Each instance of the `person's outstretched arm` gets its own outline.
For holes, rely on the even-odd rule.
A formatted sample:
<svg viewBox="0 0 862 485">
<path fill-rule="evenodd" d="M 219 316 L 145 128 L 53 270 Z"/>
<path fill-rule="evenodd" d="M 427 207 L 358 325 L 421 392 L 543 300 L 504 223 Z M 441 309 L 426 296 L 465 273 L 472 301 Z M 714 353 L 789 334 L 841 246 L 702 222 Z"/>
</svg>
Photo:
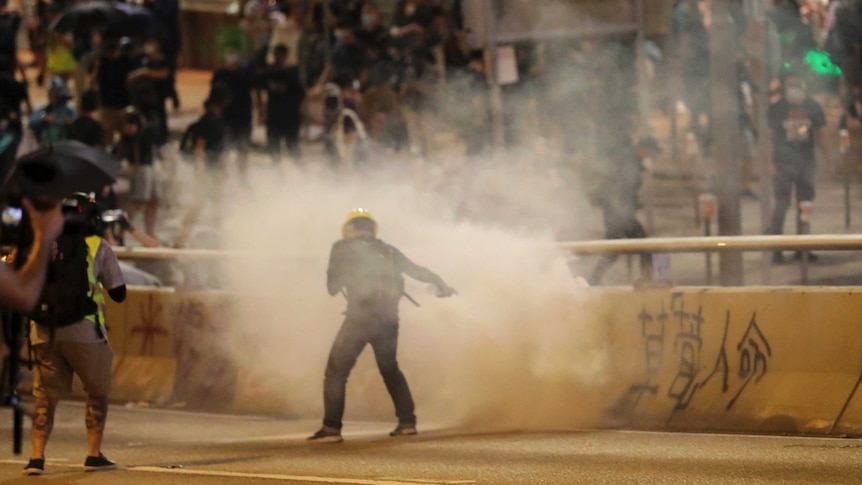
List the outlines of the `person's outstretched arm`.
<svg viewBox="0 0 862 485">
<path fill-rule="evenodd" d="M 39 298 L 45 279 L 48 263 L 50 259 L 54 242 L 62 230 L 64 221 L 59 204 L 46 211 L 39 211 L 35 209 L 30 201 L 25 199 L 23 203 L 24 208 L 29 214 L 34 234 L 34 241 L 28 259 L 22 267 L 16 271 L 5 265 L 0 265 L 0 305 L 13 310 L 27 312 L 33 309 Z"/>
</svg>

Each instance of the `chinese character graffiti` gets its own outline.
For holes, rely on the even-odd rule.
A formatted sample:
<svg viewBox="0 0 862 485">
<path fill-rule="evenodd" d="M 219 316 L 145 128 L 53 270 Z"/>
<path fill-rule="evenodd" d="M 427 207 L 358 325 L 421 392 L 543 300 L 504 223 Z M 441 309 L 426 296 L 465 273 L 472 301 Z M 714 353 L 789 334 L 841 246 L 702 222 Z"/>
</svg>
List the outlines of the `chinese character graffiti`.
<svg viewBox="0 0 862 485">
<path fill-rule="evenodd" d="M 666 395 L 672 405 L 668 422 L 678 413 L 688 410 L 696 396 L 712 381 L 721 385 L 716 391 L 730 399 L 722 405 L 726 412 L 732 410 L 748 387 L 761 381 L 767 374 L 773 353 L 767 337 L 758 324 L 756 312 L 752 314 L 745 330 L 734 348 L 728 346 L 728 340 L 733 338 L 731 311 L 726 311 L 720 346 L 717 351 L 710 351 L 705 355 L 705 348 L 710 348 L 704 338 L 704 331 L 709 325 L 702 305 L 687 307 L 682 293 L 673 293 L 669 303 L 661 301 L 659 312 L 653 314 L 645 303 L 637 317 L 644 346 L 646 378 L 629 387 L 618 400 L 613 410 L 616 415 L 632 415 L 643 397 L 648 394 L 655 396 Z M 666 330 L 670 330 L 668 345 L 665 349 Z"/>
</svg>

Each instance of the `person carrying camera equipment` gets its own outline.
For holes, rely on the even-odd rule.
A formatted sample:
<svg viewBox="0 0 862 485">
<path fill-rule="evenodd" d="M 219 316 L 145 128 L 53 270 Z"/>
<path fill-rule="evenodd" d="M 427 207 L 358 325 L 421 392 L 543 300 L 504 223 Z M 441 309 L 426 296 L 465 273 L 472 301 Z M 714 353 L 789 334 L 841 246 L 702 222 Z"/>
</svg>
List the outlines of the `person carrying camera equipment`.
<svg viewBox="0 0 862 485">
<path fill-rule="evenodd" d="M 46 282 L 36 309 L 28 314 L 31 319 L 30 336 L 35 367 L 33 394 L 35 398 L 35 415 L 32 426 L 32 455 L 23 472 L 26 476 L 44 474 L 45 449 L 53 428 L 55 410 L 62 396 L 71 392 L 73 374 L 77 374 L 84 384 L 87 395 L 86 410 L 86 423 L 88 438 L 88 452 L 84 465 L 85 472 L 115 469 L 117 464 L 102 455 L 101 446 L 107 415 L 111 379 L 113 352 L 108 342 L 103 311 L 105 298 L 99 287 L 104 287 L 113 301 L 122 302 L 126 296 L 126 288 L 117 258 L 110 246 L 99 235 L 104 233 L 101 211 L 88 194 L 75 194 L 63 201 L 63 212 L 68 215 L 63 232 L 56 240 Z"/>
<path fill-rule="evenodd" d="M 334 443 L 343 441 L 341 433 L 347 379 L 365 345 L 370 344 L 374 351 L 378 367 L 395 406 L 399 424 L 389 436 L 408 436 L 417 434 L 413 400 L 407 382 L 396 361 L 399 322 L 398 305 L 401 298 L 405 295 L 403 273 L 414 279 L 436 286 L 438 297 L 448 297 L 457 294 L 440 276 L 414 263 L 396 248 L 376 238 L 378 225 L 367 210 L 357 209 L 349 213 L 342 227 L 343 239 L 335 242 L 331 250 L 327 276 L 327 285 L 330 295 L 345 294 L 347 301 L 346 317 L 331 348 L 325 372 L 324 391 L 325 415 L 322 428 L 307 440 L 314 443 Z"/>
</svg>

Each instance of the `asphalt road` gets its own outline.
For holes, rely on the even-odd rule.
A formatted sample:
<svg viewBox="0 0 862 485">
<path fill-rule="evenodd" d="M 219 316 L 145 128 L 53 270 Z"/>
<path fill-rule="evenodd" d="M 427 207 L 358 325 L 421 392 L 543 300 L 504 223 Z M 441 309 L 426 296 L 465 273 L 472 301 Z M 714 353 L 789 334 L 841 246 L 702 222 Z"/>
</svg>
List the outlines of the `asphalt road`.
<svg viewBox="0 0 862 485">
<path fill-rule="evenodd" d="M 427 484 L 568 484 L 580 483 L 639 484 L 676 483 L 730 484 L 749 483 L 862 483 L 862 443 L 855 440 L 785 437 L 570 430 L 487 432 L 420 426 L 420 436 L 399 439 L 387 437 L 392 424 L 347 422 L 344 444 L 310 445 L 303 439 L 317 428 L 317 421 L 205 414 L 165 410 L 112 408 L 104 451 L 123 467 L 113 472 L 84 473 L 81 466 L 85 452 L 83 405 L 74 402 L 60 406 L 54 435 L 49 446 L 45 477 L 22 477 L 20 473 L 28 455 L 12 455 L 9 422 L 1 422 L 3 441 L 0 450 L 0 484 L 34 483 L 41 481 L 58 484 L 214 484 L 259 483 L 400 485 Z"/>
</svg>

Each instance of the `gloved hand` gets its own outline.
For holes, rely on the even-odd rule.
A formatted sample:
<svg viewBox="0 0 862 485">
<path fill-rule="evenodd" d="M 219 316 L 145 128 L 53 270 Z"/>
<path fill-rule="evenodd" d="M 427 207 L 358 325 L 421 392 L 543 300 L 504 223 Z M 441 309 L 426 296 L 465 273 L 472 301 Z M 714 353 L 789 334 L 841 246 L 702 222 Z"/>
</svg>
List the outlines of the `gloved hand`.
<svg viewBox="0 0 862 485">
<path fill-rule="evenodd" d="M 445 298 L 453 296 L 458 294 L 457 290 L 444 283 L 437 284 L 437 296 L 441 298 Z"/>
</svg>

